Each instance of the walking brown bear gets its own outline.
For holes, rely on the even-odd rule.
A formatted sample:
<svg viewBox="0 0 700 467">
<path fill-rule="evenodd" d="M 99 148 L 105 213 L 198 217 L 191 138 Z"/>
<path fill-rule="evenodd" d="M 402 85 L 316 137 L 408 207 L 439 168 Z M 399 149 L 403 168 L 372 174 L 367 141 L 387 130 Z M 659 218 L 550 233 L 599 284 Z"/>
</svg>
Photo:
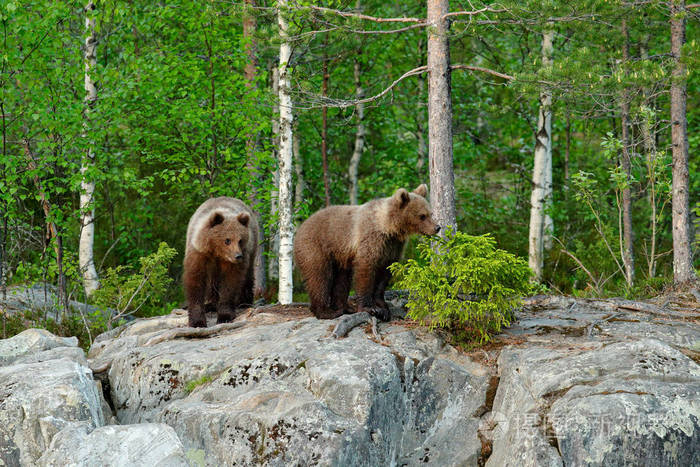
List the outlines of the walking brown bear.
<svg viewBox="0 0 700 467">
<path fill-rule="evenodd" d="M 253 212 L 240 200 L 228 197 L 219 197 L 205 201 L 195 212 L 188 223 L 183 280 L 185 296 L 188 304 L 189 327 L 206 327 L 205 305 L 210 304 L 216 308 L 218 324 L 234 320 L 236 307 L 242 304 L 253 304 L 254 262 L 257 249 L 258 225 Z"/>
<path fill-rule="evenodd" d="M 366 311 L 385 321 L 390 320 L 390 313 L 383 295 L 392 275 L 386 268 L 400 258 L 407 238 L 412 234 L 434 235 L 441 229 L 432 218 L 430 205 L 426 200 L 427 186 L 423 184 L 410 193 L 401 187 L 391 197 L 372 200 L 360 206 L 341 205 L 328 207 L 320 210 L 303 222 L 296 233 L 294 251 L 296 264 L 300 271 L 310 298 L 312 312 L 318 319 L 331 319 L 350 312 L 347 301 L 354 273 L 358 312 Z"/>
</svg>

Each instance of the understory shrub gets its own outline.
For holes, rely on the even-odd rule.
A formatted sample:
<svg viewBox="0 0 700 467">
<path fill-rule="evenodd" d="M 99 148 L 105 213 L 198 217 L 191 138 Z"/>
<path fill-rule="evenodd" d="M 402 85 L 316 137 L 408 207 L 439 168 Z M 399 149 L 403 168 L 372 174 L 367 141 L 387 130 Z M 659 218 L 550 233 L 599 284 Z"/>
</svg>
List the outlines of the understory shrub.
<svg viewBox="0 0 700 467">
<path fill-rule="evenodd" d="M 168 246 L 166 242 L 161 242 L 157 251 L 147 256 L 139 258 L 140 268 L 135 271 L 125 265 L 107 269 L 102 278 L 100 288 L 95 291 L 93 297 L 95 305 L 104 310 L 109 310 L 108 315 L 107 329 L 111 329 L 112 323 L 117 322 L 123 317 L 136 314 L 140 316 L 153 316 L 161 313 L 164 293 L 173 280 L 168 274 L 168 268 L 178 251 Z"/>
<path fill-rule="evenodd" d="M 520 305 L 522 296 L 534 292 L 536 288 L 530 281 L 531 272 L 526 261 L 508 252 L 496 248 L 494 238 L 489 234 L 473 236 L 457 231 L 448 230 L 443 238 L 426 238 L 417 244 L 418 259 L 410 259 L 404 263 L 395 263 L 389 267 L 396 279 L 395 286 L 409 291 L 407 307 L 409 317 L 431 328 L 445 328 L 452 332 L 456 341 L 464 343 L 486 343 L 491 336 L 510 324 L 513 309 Z"/>
</svg>

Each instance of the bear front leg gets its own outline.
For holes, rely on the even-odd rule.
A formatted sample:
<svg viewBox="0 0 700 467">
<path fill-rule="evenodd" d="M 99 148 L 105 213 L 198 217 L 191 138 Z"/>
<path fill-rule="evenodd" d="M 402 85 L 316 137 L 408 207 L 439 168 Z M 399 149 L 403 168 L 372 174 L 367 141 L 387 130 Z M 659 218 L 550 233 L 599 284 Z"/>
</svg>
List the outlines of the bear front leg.
<svg viewBox="0 0 700 467">
<path fill-rule="evenodd" d="M 367 312 L 372 315 L 377 317 L 383 321 L 387 321 L 391 318 L 389 312 L 375 305 L 374 291 L 376 290 L 376 269 L 372 264 L 362 263 L 357 265 L 355 278 L 358 301 L 357 312 Z"/>
<path fill-rule="evenodd" d="M 352 282 L 352 269 L 339 268 L 335 272 L 332 294 L 332 308 L 337 312 L 343 314 L 352 313 L 348 305 L 348 298 Z"/>
<path fill-rule="evenodd" d="M 240 301 L 238 306 L 252 306 L 254 301 L 254 285 L 255 281 L 254 276 L 254 267 L 251 265 L 248 269 L 246 277 L 244 281 L 240 295 Z"/>
<path fill-rule="evenodd" d="M 230 322 L 233 321 L 236 315 L 235 311 L 240 301 L 242 282 L 238 277 L 232 277 L 233 275 L 229 273 L 222 278 L 219 287 L 219 301 L 217 305 L 217 324 Z"/>
<path fill-rule="evenodd" d="M 342 315 L 342 311 L 334 310 L 331 308 L 334 283 L 334 276 L 331 262 L 318 251 L 310 251 L 299 260 L 297 264 L 303 276 L 306 289 L 308 293 L 310 302 L 310 310 L 317 319 L 333 319 Z"/>
<path fill-rule="evenodd" d="M 379 268 L 376 272 L 376 279 L 374 295 L 374 302 L 376 306 L 383 309 L 388 311 L 389 308 L 384 298 L 386 288 L 392 277 L 391 272 L 385 267 Z"/>
<path fill-rule="evenodd" d="M 206 263 L 206 259 L 200 253 L 191 253 L 185 257 L 184 268 L 183 283 L 186 299 L 188 306 L 188 325 L 191 327 L 206 327 L 207 325 L 204 309 L 204 300 L 208 281 Z"/>
</svg>

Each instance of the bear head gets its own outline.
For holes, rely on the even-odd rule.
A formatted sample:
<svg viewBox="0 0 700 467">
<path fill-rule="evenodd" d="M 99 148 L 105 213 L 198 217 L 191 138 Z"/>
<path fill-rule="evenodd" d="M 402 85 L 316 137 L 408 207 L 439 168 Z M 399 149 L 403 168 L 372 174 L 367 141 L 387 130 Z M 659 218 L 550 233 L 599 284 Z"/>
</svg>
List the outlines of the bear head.
<svg viewBox="0 0 700 467">
<path fill-rule="evenodd" d="M 219 212 L 214 212 L 210 216 L 206 224 L 206 248 L 209 254 L 231 263 L 240 263 L 244 261 L 247 256 L 246 253 L 250 234 L 249 229 L 250 215 L 244 211 L 234 216 L 227 216 Z"/>
<path fill-rule="evenodd" d="M 430 205 L 425 198 L 427 195 L 427 186 L 422 184 L 413 191 L 409 193 L 406 189 L 402 188 L 398 189 L 388 200 L 388 210 L 386 218 L 388 222 L 393 224 L 389 230 L 393 230 L 403 236 L 407 236 L 413 234 L 433 235 L 439 233 L 440 227 L 433 219 Z"/>
</svg>

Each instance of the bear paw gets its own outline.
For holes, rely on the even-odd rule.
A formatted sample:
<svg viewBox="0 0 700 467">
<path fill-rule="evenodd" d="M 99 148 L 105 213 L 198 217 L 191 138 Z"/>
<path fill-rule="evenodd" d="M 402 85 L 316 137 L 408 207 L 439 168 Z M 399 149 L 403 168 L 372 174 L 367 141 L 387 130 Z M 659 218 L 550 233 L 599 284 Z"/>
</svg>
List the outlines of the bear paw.
<svg viewBox="0 0 700 467">
<path fill-rule="evenodd" d="M 201 313 L 198 315 L 193 315 L 190 311 L 188 318 L 188 326 L 193 328 L 200 327 L 207 327 L 207 324 L 206 319 L 203 313 Z"/>
<path fill-rule="evenodd" d="M 391 314 L 389 310 L 374 306 L 372 307 L 358 307 L 358 312 L 367 312 L 371 315 L 376 317 L 382 321 L 386 322 L 391 320 Z"/>
<path fill-rule="evenodd" d="M 234 311 L 232 310 L 219 310 L 217 314 L 217 324 L 226 323 L 232 322 L 235 319 L 236 315 Z"/>
</svg>

